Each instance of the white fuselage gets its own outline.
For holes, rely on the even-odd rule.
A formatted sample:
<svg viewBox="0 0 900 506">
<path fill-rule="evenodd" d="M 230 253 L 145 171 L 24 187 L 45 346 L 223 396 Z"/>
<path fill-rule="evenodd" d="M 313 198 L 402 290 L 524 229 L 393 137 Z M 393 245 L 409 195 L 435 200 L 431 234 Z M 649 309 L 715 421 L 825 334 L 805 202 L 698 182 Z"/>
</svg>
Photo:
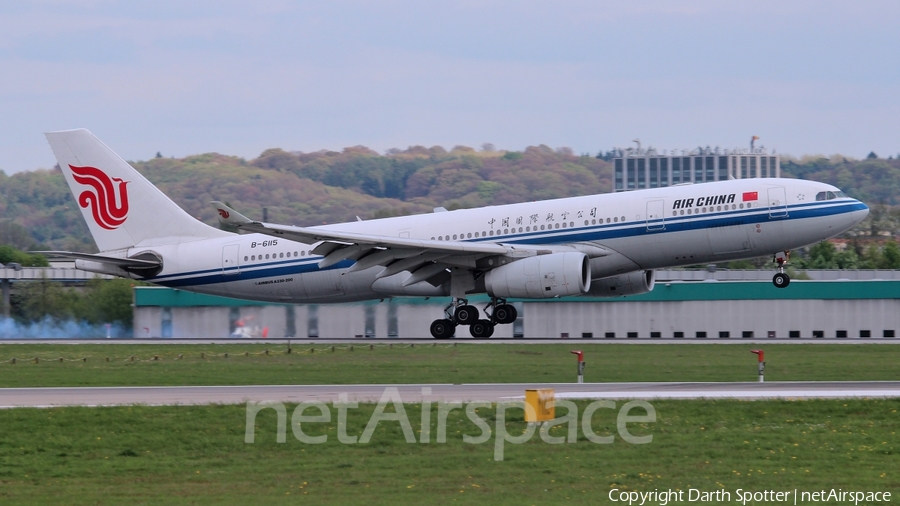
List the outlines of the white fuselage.
<svg viewBox="0 0 900 506">
<path fill-rule="evenodd" d="M 494 242 L 509 245 L 595 245 L 614 253 L 591 258 L 592 277 L 597 279 L 622 273 L 762 256 L 805 246 L 835 236 L 862 221 L 869 209 L 859 201 L 841 196 L 834 186 L 809 181 L 789 179 L 746 179 L 551 200 L 329 225 L 316 228 L 394 237 L 456 241 Z M 162 272 L 146 281 L 187 290 L 246 299 L 299 303 L 342 302 L 405 295 L 450 295 L 447 286 L 432 287 L 423 282 L 406 289 L 389 277 L 375 281 L 382 266 L 348 273 L 351 259 L 321 270 L 318 266 L 323 257 L 311 254 L 315 246 L 258 234 L 247 234 L 162 245 L 129 248 L 128 257 L 152 251 L 165 260 Z M 829 192 L 831 199 L 816 200 Z"/>
</svg>

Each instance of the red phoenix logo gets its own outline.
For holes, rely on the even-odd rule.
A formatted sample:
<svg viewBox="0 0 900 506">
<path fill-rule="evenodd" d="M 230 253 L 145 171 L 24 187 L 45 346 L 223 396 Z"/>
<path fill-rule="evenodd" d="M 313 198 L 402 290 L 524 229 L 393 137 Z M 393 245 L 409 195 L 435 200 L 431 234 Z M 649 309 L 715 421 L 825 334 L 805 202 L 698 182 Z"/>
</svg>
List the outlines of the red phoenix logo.
<svg viewBox="0 0 900 506">
<path fill-rule="evenodd" d="M 70 165 L 75 181 L 82 185 L 89 186 L 93 190 L 85 190 L 78 196 L 78 203 L 83 208 L 90 206 L 94 221 L 101 227 L 108 230 L 116 229 L 125 222 L 129 208 L 126 186 L 128 182 L 118 178 L 111 178 L 104 172 L 94 167 L 78 167 Z"/>
<path fill-rule="evenodd" d="M 218 208 L 218 214 L 224 219 L 228 219 L 230 215 L 230 213 L 224 209 Z"/>
</svg>

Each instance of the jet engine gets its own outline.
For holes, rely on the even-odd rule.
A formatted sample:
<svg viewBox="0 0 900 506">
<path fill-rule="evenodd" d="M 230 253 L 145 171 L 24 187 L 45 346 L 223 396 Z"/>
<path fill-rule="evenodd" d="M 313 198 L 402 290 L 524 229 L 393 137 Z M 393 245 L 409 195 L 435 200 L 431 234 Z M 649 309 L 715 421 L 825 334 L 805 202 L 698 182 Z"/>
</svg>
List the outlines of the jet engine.
<svg viewBox="0 0 900 506">
<path fill-rule="evenodd" d="M 589 295 L 600 297 L 611 297 L 640 294 L 648 292 L 654 288 L 655 282 L 655 272 L 651 270 L 644 271 L 635 271 L 620 275 L 602 278 L 593 280 L 590 289 Z"/>
<path fill-rule="evenodd" d="M 484 279 L 487 293 L 493 297 L 540 298 L 548 298 L 561 296 L 582 295 L 590 291 L 591 283 L 589 258 L 583 253 L 577 252 L 566 252 L 528 257 L 499 267 L 487 272 Z"/>
</svg>

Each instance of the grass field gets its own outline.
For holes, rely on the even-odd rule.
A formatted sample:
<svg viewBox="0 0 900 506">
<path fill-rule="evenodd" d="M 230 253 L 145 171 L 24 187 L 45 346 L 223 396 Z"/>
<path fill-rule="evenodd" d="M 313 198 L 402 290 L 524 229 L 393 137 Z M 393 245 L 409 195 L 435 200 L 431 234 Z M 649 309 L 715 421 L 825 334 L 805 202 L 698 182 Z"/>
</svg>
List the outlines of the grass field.
<svg viewBox="0 0 900 506">
<path fill-rule="evenodd" d="M 777 344 L 749 345 L 648 345 L 600 344 L 575 341 L 563 344 L 514 344 L 492 345 L 477 344 L 401 345 L 355 345 L 352 352 L 348 346 L 315 346 L 294 344 L 290 355 L 284 345 L 0 345 L 0 387 L 75 386 L 293 384 L 572 382 L 575 378 L 575 358 L 568 351 L 579 348 L 585 352 L 587 382 L 654 381 L 756 381 L 756 357 L 748 351 L 756 345 L 766 351 L 767 381 L 834 380 L 900 380 L 900 346 L 868 344 L 850 345 Z"/>
<path fill-rule="evenodd" d="M 580 429 L 577 443 L 550 445 L 535 436 L 526 444 L 506 446 L 504 461 L 493 460 L 493 442 L 477 445 L 463 443 L 462 434 L 478 435 L 480 430 L 459 411 L 450 413 L 447 443 L 407 444 L 397 422 L 382 422 L 369 443 L 345 445 L 335 441 L 335 423 L 319 424 L 306 432 L 330 435 L 326 444 L 303 444 L 288 432 L 286 443 L 275 443 L 275 412 L 269 409 L 258 414 L 255 444 L 245 444 L 245 406 L 18 409 L 0 411 L 0 502 L 8 504 L 424 504 L 607 504 L 610 489 L 649 491 L 656 489 L 747 490 L 808 490 L 832 489 L 900 492 L 897 431 L 900 400 L 833 400 L 794 402 L 684 401 L 654 401 L 658 421 L 631 427 L 634 434 L 654 436 L 651 444 L 633 445 L 616 436 L 614 444 L 596 444 L 585 439 Z M 374 406 L 366 405 L 350 411 L 347 433 L 359 435 L 368 421 Z M 592 420 L 595 432 L 615 434 L 615 412 L 600 410 Z M 525 428 L 520 409 L 507 418 L 507 431 L 518 434 Z M 419 405 L 405 405 L 414 431 L 420 430 Z M 483 408 L 478 414 L 493 425 L 492 409 Z M 431 434 L 436 431 L 433 411 Z"/>
</svg>

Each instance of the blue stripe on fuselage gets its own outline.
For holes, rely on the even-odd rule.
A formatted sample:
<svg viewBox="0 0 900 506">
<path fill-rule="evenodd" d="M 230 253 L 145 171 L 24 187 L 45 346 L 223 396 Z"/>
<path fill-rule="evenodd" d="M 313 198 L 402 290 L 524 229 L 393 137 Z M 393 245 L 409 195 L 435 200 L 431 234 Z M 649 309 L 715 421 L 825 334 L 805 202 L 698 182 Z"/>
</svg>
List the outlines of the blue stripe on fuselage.
<svg viewBox="0 0 900 506">
<path fill-rule="evenodd" d="M 654 235 L 712 228 L 751 224 L 770 220 L 769 207 L 761 207 L 748 210 L 733 210 L 688 216 L 668 217 L 662 220 L 655 220 L 650 224 L 657 228 L 650 231 L 645 220 L 624 223 L 595 225 L 547 231 L 537 231 L 474 239 L 467 242 L 499 242 L 511 244 L 553 244 L 607 240 L 648 235 Z M 355 261 L 345 260 L 322 270 L 317 265 L 321 258 L 298 259 L 260 264 L 245 264 L 233 269 L 212 269 L 165 275 L 147 280 L 162 285 L 172 287 L 203 285 L 301 274 L 328 270 L 349 268 Z M 868 209 L 860 201 L 842 201 L 833 203 L 818 202 L 788 206 L 788 215 L 771 219 L 785 221 L 829 216 Z"/>
</svg>

